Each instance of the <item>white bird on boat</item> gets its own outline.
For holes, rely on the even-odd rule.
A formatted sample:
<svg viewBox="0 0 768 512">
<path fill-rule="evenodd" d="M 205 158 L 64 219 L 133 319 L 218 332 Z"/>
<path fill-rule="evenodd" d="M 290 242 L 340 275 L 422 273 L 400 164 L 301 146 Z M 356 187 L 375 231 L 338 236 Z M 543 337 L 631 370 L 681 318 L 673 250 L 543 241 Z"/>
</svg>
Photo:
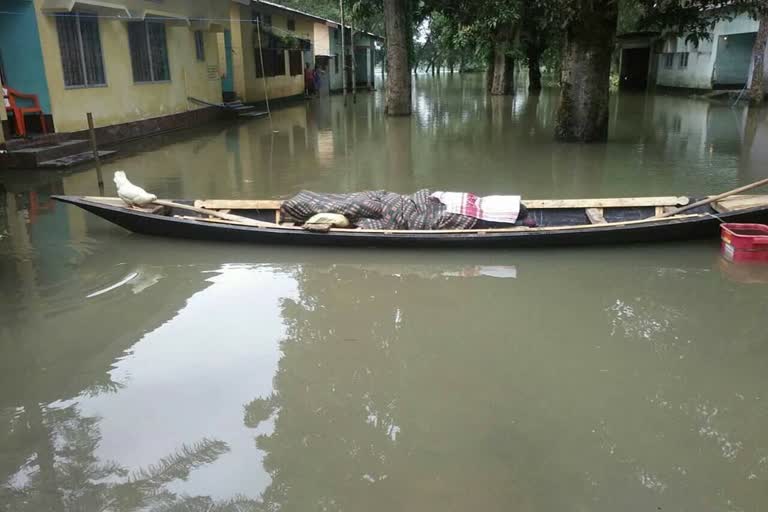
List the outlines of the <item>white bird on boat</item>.
<svg viewBox="0 0 768 512">
<path fill-rule="evenodd" d="M 147 192 L 143 189 L 131 183 L 127 178 L 125 172 L 121 171 L 116 171 L 114 174 L 114 181 L 117 187 L 117 194 L 125 203 L 131 206 L 137 206 L 142 207 L 157 200 L 157 196 Z"/>
</svg>

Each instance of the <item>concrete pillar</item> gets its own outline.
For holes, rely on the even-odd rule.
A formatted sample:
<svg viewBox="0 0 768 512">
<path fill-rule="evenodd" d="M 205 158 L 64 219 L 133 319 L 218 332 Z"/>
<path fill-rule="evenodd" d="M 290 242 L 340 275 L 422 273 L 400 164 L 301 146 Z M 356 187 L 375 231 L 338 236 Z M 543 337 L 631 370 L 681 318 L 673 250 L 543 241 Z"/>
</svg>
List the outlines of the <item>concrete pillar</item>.
<svg viewBox="0 0 768 512">
<path fill-rule="evenodd" d="M 1 123 L 7 120 L 7 114 L 6 112 L 4 102 L 1 109 L 0 107 L 0 144 L 4 143 L 5 141 L 4 137 L 4 133 L 2 129 L 2 125 Z M 0 82 L 0 90 L 3 87 L 2 82 Z"/>
<path fill-rule="evenodd" d="M 367 81 L 369 90 L 374 90 L 374 72 L 375 52 L 374 41 L 371 37 L 369 47 L 367 53 L 368 60 L 367 77 Z"/>
<path fill-rule="evenodd" d="M 255 76 L 255 56 L 253 31 L 255 25 L 243 21 L 251 18 L 250 8 L 236 3 L 232 2 L 230 9 L 233 70 L 233 78 L 235 94 L 244 102 L 262 100 L 262 97 L 256 97 L 249 88 L 253 89 L 256 85 Z"/>
</svg>

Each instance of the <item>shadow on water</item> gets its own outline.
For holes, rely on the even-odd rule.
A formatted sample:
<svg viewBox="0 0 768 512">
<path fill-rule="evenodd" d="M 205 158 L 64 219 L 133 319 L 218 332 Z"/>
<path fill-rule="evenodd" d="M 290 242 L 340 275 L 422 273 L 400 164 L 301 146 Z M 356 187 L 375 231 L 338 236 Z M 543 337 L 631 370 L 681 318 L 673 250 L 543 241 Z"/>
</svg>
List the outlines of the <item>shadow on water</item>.
<svg viewBox="0 0 768 512">
<path fill-rule="evenodd" d="M 511 502 L 523 510 L 760 510 L 768 503 L 768 407 L 765 400 L 766 334 L 758 322 L 768 305 L 764 285 L 738 283 L 722 272 L 715 242 L 553 251 L 389 251 L 283 248 L 173 241 L 135 236 L 75 209 L 50 202 L 52 193 L 95 193 L 92 173 L 1 175 L 0 188 L 0 511 L 264 510 L 349 509 L 508 510 Z M 378 95 L 359 95 L 358 104 L 344 112 L 337 98 L 276 112 L 274 134 L 261 123 L 240 124 L 194 140 L 181 140 L 109 164 L 161 194 L 176 197 L 250 197 L 287 195 L 298 189 L 341 190 L 384 188 L 407 191 L 423 186 L 492 190 L 504 187 L 539 196 L 706 192 L 760 177 L 766 133 L 765 114 L 660 96 L 616 98 L 612 144 L 589 147 L 553 144 L 550 140 L 554 96 L 493 98 L 477 95 L 478 80 L 459 76 L 417 81 L 417 114 L 411 119 L 384 120 Z"/>
</svg>

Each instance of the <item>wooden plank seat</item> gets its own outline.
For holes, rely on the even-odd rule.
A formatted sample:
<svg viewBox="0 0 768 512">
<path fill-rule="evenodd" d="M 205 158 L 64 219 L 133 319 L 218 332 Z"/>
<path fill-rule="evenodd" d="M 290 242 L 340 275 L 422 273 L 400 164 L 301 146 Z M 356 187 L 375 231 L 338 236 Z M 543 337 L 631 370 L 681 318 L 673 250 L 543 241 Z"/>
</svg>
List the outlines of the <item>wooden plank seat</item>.
<svg viewBox="0 0 768 512">
<path fill-rule="evenodd" d="M 664 206 L 684 206 L 690 203 L 690 198 L 683 196 L 665 196 L 663 197 L 645 197 L 623 198 L 578 199 L 550 199 L 540 200 L 523 198 L 522 202 L 530 209 L 561 209 L 572 208 L 574 209 L 589 208 L 649 207 Z"/>
<path fill-rule="evenodd" d="M 768 195 L 750 195 L 752 196 L 737 195 L 713 203 L 713 208 L 720 213 L 728 213 L 736 210 L 754 208 L 768 205 Z"/>
</svg>

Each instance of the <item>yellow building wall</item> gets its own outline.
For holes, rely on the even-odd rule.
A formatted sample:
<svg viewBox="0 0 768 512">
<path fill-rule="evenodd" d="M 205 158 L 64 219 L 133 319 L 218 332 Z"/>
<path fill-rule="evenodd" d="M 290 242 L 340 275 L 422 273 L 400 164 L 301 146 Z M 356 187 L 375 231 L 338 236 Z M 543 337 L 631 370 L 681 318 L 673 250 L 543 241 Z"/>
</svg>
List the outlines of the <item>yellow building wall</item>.
<svg viewBox="0 0 768 512">
<path fill-rule="evenodd" d="M 328 56 L 332 55 L 331 51 L 330 34 L 329 27 L 325 24 L 315 22 L 313 25 L 313 33 L 312 38 L 314 49 L 314 54 L 319 55 Z"/>
<path fill-rule="evenodd" d="M 107 86 L 70 89 L 65 88 L 55 18 L 40 12 L 39 5 L 43 0 L 35 0 L 44 63 L 47 76 L 55 129 L 61 133 L 87 129 L 86 112 L 92 112 L 96 126 L 106 126 L 174 114 L 196 109 L 201 107 L 188 101 L 189 96 L 213 103 L 220 103 L 222 98 L 220 77 L 218 71 L 218 48 L 216 33 L 204 31 L 205 61 L 197 61 L 196 56 L 193 30 L 189 26 L 166 24 L 166 35 L 170 73 L 170 82 L 134 84 L 129 49 L 126 22 L 108 18 L 100 18 L 99 27 Z"/>
<path fill-rule="evenodd" d="M 236 93 L 244 102 L 259 102 L 265 100 L 264 79 L 256 77 L 255 64 L 258 50 L 255 46 L 255 24 L 241 21 L 251 19 L 250 7 L 232 4 L 230 13 L 232 34 L 234 79 Z M 304 84 L 303 73 L 295 76 L 289 76 L 290 69 L 287 50 L 284 54 L 286 75 L 266 78 L 268 95 L 270 99 L 288 97 L 303 94 L 304 90 Z M 294 33 L 303 38 L 310 39 L 313 33 L 313 21 L 296 16 L 291 18 L 296 22 L 296 29 Z M 288 17 L 283 13 L 277 10 L 269 10 L 272 20 L 272 25 L 281 36 L 288 32 L 287 27 Z M 302 70 L 305 63 L 302 58 Z"/>
<path fill-rule="evenodd" d="M 217 33 L 216 36 L 218 56 L 218 68 L 219 74 L 223 79 L 225 76 L 227 71 L 226 58 L 226 52 L 225 33 Z"/>
</svg>

